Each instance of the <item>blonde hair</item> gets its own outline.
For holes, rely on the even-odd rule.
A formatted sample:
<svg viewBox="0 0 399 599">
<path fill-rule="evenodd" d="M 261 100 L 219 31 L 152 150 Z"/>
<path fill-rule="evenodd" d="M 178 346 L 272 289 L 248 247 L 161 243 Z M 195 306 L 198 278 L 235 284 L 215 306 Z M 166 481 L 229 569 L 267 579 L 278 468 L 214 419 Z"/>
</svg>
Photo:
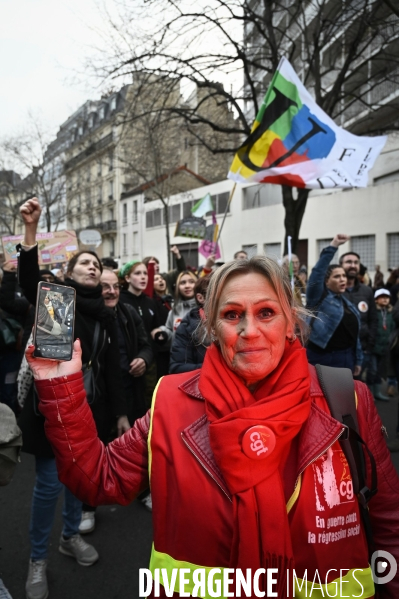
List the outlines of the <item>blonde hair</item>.
<svg viewBox="0 0 399 599">
<path fill-rule="evenodd" d="M 303 343 L 307 337 L 308 327 L 305 320 L 310 313 L 298 303 L 293 292 L 290 281 L 284 269 L 275 260 L 262 256 L 255 256 L 246 260 L 237 260 L 227 263 L 216 270 L 211 277 L 207 291 L 204 309 L 206 319 L 202 324 L 203 334 L 211 338 L 216 321 L 220 299 L 223 289 L 228 280 L 235 276 L 256 273 L 265 277 L 272 287 L 278 298 L 284 314 L 288 322 L 292 323 L 294 330 Z"/>
<path fill-rule="evenodd" d="M 185 271 L 180 272 L 178 276 L 176 281 L 175 294 L 175 298 L 176 302 L 178 302 L 182 299 L 179 292 L 179 288 L 180 282 L 183 276 L 188 275 L 196 282 L 198 278 L 194 273 L 188 270 L 183 270 Z"/>
</svg>

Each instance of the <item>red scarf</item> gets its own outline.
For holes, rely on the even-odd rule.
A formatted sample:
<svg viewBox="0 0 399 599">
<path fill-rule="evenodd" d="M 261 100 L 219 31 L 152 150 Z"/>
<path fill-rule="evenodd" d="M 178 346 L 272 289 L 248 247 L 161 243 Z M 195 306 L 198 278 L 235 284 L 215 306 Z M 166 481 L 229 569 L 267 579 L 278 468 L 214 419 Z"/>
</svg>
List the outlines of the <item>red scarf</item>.
<svg viewBox="0 0 399 599">
<path fill-rule="evenodd" d="M 206 412 L 210 425 L 210 442 L 215 458 L 233 498 L 234 528 L 230 567 L 245 569 L 272 568 L 278 568 L 278 597 L 285 596 L 286 568 L 294 568 L 292 547 L 282 479 L 282 472 L 289 452 L 292 439 L 297 435 L 308 416 L 310 408 L 310 382 L 306 352 L 298 341 L 290 345 L 287 340 L 284 353 L 278 367 L 261 382 L 253 395 L 240 378 L 229 369 L 218 348 L 214 344 L 207 350 L 199 382 L 199 388 L 206 401 Z M 265 425 L 272 430 L 276 438 L 275 448 L 265 459 L 255 460 L 244 454 L 241 443 L 243 436 L 248 429 L 256 425 Z"/>
</svg>

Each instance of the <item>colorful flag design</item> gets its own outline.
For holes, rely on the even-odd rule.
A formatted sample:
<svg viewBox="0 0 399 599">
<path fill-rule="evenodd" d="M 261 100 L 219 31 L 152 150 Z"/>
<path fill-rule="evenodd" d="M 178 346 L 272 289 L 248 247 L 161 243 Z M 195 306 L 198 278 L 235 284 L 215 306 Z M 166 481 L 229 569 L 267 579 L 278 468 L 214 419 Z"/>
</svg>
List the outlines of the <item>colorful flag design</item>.
<svg viewBox="0 0 399 599">
<path fill-rule="evenodd" d="M 386 141 L 386 137 L 362 137 L 356 136 L 337 126 L 331 118 L 320 109 L 301 82 L 289 62 L 283 57 L 274 76 L 255 121 L 250 135 L 237 152 L 227 177 L 237 182 L 275 183 L 303 188 L 346 188 L 367 186 L 369 170 L 373 165 Z"/>
</svg>

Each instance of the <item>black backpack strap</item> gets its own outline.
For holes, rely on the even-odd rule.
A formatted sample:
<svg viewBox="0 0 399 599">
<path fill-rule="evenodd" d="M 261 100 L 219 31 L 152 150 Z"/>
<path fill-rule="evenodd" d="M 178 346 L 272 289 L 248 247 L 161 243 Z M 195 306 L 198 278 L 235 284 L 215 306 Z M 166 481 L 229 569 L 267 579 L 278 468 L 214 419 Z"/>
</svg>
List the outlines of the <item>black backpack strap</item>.
<svg viewBox="0 0 399 599">
<path fill-rule="evenodd" d="M 352 478 L 355 493 L 358 497 L 359 505 L 369 548 L 370 556 L 374 551 L 374 547 L 371 524 L 367 505 L 369 501 L 377 492 L 377 477 L 375 460 L 372 454 L 360 436 L 359 432 L 352 372 L 348 369 L 316 365 L 316 370 L 319 382 L 330 409 L 331 415 L 345 426 L 347 430 L 347 434 L 339 439 L 340 444 L 348 462 Z M 371 490 L 366 483 L 366 465 L 362 445 L 368 454 L 371 466 Z"/>
</svg>

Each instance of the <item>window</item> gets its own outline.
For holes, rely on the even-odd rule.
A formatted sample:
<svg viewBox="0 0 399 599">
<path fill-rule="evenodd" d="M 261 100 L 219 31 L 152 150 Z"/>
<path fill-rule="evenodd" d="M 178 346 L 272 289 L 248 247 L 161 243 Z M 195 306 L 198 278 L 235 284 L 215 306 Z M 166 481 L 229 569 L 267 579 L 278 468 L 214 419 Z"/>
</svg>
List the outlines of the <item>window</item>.
<svg viewBox="0 0 399 599">
<path fill-rule="evenodd" d="M 101 176 L 102 170 L 102 164 L 100 159 L 97 164 L 97 176 Z"/>
<path fill-rule="evenodd" d="M 243 190 L 243 210 L 251 209 L 268 206 L 281 203 L 281 193 L 279 190 L 278 186 L 270 185 L 253 185 L 255 186 L 248 187 Z"/>
<path fill-rule="evenodd" d="M 332 240 L 332 238 L 327 238 L 329 239 L 321 239 L 317 240 L 317 252 L 316 261 L 317 261 L 323 249 L 329 246 Z M 330 264 L 339 262 L 338 255 L 336 252 L 330 262 Z"/>
<path fill-rule="evenodd" d="M 104 119 L 105 113 L 105 107 L 103 106 L 101 106 L 99 110 L 99 119 L 102 120 Z"/>
<path fill-rule="evenodd" d="M 124 203 L 122 206 L 123 213 L 122 220 L 122 224 L 127 224 L 128 217 L 127 216 L 127 203 Z"/>
<path fill-rule="evenodd" d="M 373 180 L 374 185 L 378 185 L 387 183 L 392 181 L 396 181 L 399 180 L 399 170 L 395 172 L 391 173 L 377 178 Z"/>
<path fill-rule="evenodd" d="M 78 135 L 81 136 L 83 135 L 83 126 L 81 125 L 79 125 L 78 130 Z"/>
<path fill-rule="evenodd" d="M 138 200 L 134 200 L 133 203 L 133 223 L 137 223 L 138 221 Z"/>
<path fill-rule="evenodd" d="M 90 115 L 89 119 L 88 120 L 88 125 L 89 129 L 93 128 L 94 123 L 94 119 L 93 115 Z"/>
<path fill-rule="evenodd" d="M 244 245 L 242 246 L 242 250 L 246 252 L 248 256 L 248 258 L 250 258 L 256 255 L 257 255 L 258 251 L 257 244 L 253 244 L 249 245 Z"/>
<path fill-rule="evenodd" d="M 322 251 L 322 250 L 330 245 L 332 239 L 330 238 L 328 239 L 321 239 L 317 240 L 317 259 Z"/>
<path fill-rule="evenodd" d="M 154 212 L 154 225 L 152 226 L 160 226 L 162 223 L 162 214 L 163 210 L 159 208 L 160 209 L 156 209 L 152 212 Z"/>
<path fill-rule="evenodd" d="M 110 181 L 109 182 L 109 188 L 108 199 L 111 200 L 113 199 L 113 180 L 112 180 Z"/>
<path fill-rule="evenodd" d="M 399 233 L 388 234 L 388 268 L 392 268 L 395 269 L 399 267 Z"/>
<path fill-rule="evenodd" d="M 80 213 L 81 209 L 81 198 L 80 193 L 77 197 L 77 209 Z"/>
<path fill-rule="evenodd" d="M 198 200 L 189 200 L 191 201 L 187 201 L 182 204 L 183 210 L 183 214 L 182 218 L 186 218 L 191 216 L 192 214 L 191 209 L 192 211 L 192 208 Z"/>
<path fill-rule="evenodd" d="M 266 243 L 263 245 L 264 253 L 267 257 L 272 258 L 277 260 L 281 260 L 282 256 L 282 246 L 281 242 L 276 242 L 278 243 Z"/>
<path fill-rule="evenodd" d="M 174 204 L 176 205 L 169 206 L 168 209 L 169 223 L 174 223 L 180 220 L 180 204 Z"/>
<path fill-rule="evenodd" d="M 353 251 L 359 254 L 361 263 L 368 268 L 369 272 L 375 269 L 375 235 L 365 235 L 363 236 L 359 236 L 351 237 L 350 247 L 351 251 Z"/>
<path fill-rule="evenodd" d="M 146 228 L 150 228 L 154 227 L 159 226 L 162 224 L 162 210 L 160 208 L 146 212 Z"/>
<path fill-rule="evenodd" d="M 114 164 L 113 163 L 114 159 L 113 152 L 109 152 L 108 156 L 109 164 L 109 171 L 112 171 L 113 169 Z"/>
<path fill-rule="evenodd" d="M 127 234 L 123 234 L 122 236 L 123 242 L 122 253 L 125 257 L 126 256 L 128 252 L 127 251 Z"/>
<path fill-rule="evenodd" d="M 112 98 L 110 102 L 110 110 L 113 111 L 116 109 L 116 96 L 112 97 Z"/>
<path fill-rule="evenodd" d="M 100 185 L 97 189 L 97 200 L 98 204 L 101 204 L 102 202 L 102 188 Z"/>
<path fill-rule="evenodd" d="M 92 207 L 91 206 L 91 197 L 90 190 L 87 190 L 85 194 L 86 206 L 88 208 Z"/>
<path fill-rule="evenodd" d="M 211 197 L 212 199 L 212 203 L 216 213 L 219 214 L 224 214 L 229 198 L 229 192 L 224 192 L 224 193 L 212 195 Z M 230 211 L 230 205 L 228 211 L 229 213 Z"/>
<path fill-rule="evenodd" d="M 109 211 L 109 220 L 114 220 L 114 211 L 112 207 Z"/>
<path fill-rule="evenodd" d="M 90 166 L 87 167 L 86 176 L 86 181 L 89 182 L 91 177 L 91 171 Z"/>
<path fill-rule="evenodd" d="M 133 232 L 133 254 L 137 254 L 139 253 L 138 242 L 138 232 Z"/>
<path fill-rule="evenodd" d="M 110 256 L 113 257 L 115 256 L 115 239 L 112 237 L 110 237 L 109 242 L 110 252 Z"/>
</svg>

